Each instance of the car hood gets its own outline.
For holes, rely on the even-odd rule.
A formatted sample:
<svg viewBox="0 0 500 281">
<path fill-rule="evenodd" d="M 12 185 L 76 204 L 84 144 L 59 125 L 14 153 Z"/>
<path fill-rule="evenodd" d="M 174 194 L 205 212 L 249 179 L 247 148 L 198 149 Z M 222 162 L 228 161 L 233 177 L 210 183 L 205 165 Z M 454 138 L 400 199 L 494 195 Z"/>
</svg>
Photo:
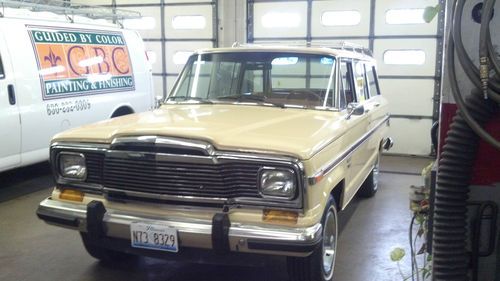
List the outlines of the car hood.
<svg viewBox="0 0 500 281">
<path fill-rule="evenodd" d="M 153 111 L 125 116 L 111 119 L 69 130 L 55 136 L 52 142 L 68 141 L 110 143 L 115 137 L 148 135 L 167 136 L 202 140 L 210 142 L 219 150 L 273 153 L 292 156 L 305 160 L 311 157 L 340 134 L 344 120 L 338 112 L 306 109 L 284 108 L 265 106 L 226 104 L 169 104 Z"/>
</svg>

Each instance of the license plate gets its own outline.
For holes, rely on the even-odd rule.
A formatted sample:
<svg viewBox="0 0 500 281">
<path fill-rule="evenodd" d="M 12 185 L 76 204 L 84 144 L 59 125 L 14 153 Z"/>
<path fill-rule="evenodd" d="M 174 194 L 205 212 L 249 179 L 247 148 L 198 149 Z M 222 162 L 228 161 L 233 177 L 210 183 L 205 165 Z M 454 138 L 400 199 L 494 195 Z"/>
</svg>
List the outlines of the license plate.
<svg viewBox="0 0 500 281">
<path fill-rule="evenodd" d="M 178 252 L 178 243 L 177 230 L 173 228 L 164 225 L 141 222 L 134 222 L 130 224 L 131 238 L 131 246 L 136 248 L 140 248 L 173 252 Z"/>
</svg>

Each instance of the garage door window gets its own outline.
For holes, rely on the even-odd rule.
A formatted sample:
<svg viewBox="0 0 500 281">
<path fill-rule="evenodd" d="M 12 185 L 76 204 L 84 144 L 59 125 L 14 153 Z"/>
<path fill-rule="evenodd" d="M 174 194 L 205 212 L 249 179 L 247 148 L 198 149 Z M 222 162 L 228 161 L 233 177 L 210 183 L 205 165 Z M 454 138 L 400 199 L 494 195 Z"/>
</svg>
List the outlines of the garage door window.
<svg viewBox="0 0 500 281">
<path fill-rule="evenodd" d="M 262 18 L 261 22 L 263 27 L 268 28 L 291 28 L 298 27 L 301 22 L 301 18 L 299 14 L 295 13 L 273 12 L 265 14 Z"/>
<path fill-rule="evenodd" d="M 321 19 L 321 23 L 325 26 L 354 26 L 359 24 L 361 20 L 361 15 L 359 11 L 351 10 L 353 11 L 327 11 L 322 13 Z"/>
<path fill-rule="evenodd" d="M 396 65 L 424 65 L 426 57 L 424 50 L 388 50 L 384 52 L 383 59 L 385 64 Z"/>
<path fill-rule="evenodd" d="M 177 16 L 173 17 L 172 22 L 172 27 L 175 29 L 204 29 L 206 26 L 206 20 L 204 16 L 200 15 L 189 15 L 183 16 L 185 15 L 181 16 Z"/>
<path fill-rule="evenodd" d="M 395 25 L 398 24 L 421 24 L 425 23 L 423 16 L 424 12 L 424 9 L 391 9 L 386 12 L 386 23 Z"/>
<path fill-rule="evenodd" d="M 174 54 L 172 59 L 175 65 L 184 65 L 193 52 L 191 51 L 179 51 Z"/>
<path fill-rule="evenodd" d="M 123 24 L 124 28 L 138 30 L 150 30 L 154 29 L 156 25 L 156 21 L 154 17 L 141 17 L 143 18 L 135 19 L 124 19 Z"/>
</svg>

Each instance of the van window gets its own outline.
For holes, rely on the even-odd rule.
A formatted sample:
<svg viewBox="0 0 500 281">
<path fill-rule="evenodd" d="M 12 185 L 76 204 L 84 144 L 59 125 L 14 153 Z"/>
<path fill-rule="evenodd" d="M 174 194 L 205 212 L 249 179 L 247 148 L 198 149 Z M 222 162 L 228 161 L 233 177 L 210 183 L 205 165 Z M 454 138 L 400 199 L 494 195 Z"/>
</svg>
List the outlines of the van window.
<svg viewBox="0 0 500 281">
<path fill-rule="evenodd" d="M 366 80 L 364 63 L 360 61 L 355 61 L 354 64 L 354 74 L 357 93 L 358 102 L 361 102 L 369 98 L 368 86 Z"/>
<path fill-rule="evenodd" d="M 352 82 L 353 80 L 351 63 L 347 61 L 342 61 L 340 69 L 340 90 L 339 105 L 339 109 L 344 109 L 348 104 L 352 102 L 356 102 L 356 98 L 353 89 L 354 87 Z"/>
<path fill-rule="evenodd" d="M 366 65 L 366 73 L 368 81 L 369 91 L 370 97 L 374 97 L 375 96 L 380 95 L 380 93 L 378 85 L 376 78 L 376 71 L 374 66 L 372 66 Z"/>
<path fill-rule="evenodd" d="M 3 79 L 5 76 L 3 65 L 2 59 L 0 55 L 0 79 Z"/>
</svg>

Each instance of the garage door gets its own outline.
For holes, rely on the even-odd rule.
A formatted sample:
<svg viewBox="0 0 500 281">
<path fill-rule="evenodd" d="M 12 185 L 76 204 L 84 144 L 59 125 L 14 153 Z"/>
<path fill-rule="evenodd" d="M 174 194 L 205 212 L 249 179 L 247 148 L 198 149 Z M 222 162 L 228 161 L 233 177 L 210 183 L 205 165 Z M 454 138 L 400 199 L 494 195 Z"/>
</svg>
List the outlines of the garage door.
<svg viewBox="0 0 500 281">
<path fill-rule="evenodd" d="M 95 0 L 86 0 L 86 4 L 102 5 L 141 12 L 142 20 L 129 20 L 124 22 L 125 27 L 138 30 L 144 40 L 149 59 L 153 62 L 153 77 L 155 85 L 156 96 L 166 96 L 171 89 L 188 56 L 196 49 L 213 47 L 217 45 L 217 20 L 217 1 L 212 0 Z"/>
<path fill-rule="evenodd" d="M 432 153 L 431 148 L 430 130 L 434 120 L 438 120 L 439 110 L 439 95 L 442 52 L 442 40 L 444 16 L 442 12 L 428 24 L 423 21 L 423 9 L 428 6 L 435 6 L 440 2 L 444 7 L 444 1 L 431 0 L 311 0 L 297 1 L 247 0 L 248 14 L 247 41 L 256 43 L 271 42 L 302 44 L 309 42 L 313 45 L 326 45 L 347 41 L 359 44 L 371 50 L 378 63 L 378 71 L 382 93 L 390 102 L 390 109 L 392 117 L 390 134 L 397 141 L 391 152 L 397 154 L 428 155 Z"/>
</svg>

